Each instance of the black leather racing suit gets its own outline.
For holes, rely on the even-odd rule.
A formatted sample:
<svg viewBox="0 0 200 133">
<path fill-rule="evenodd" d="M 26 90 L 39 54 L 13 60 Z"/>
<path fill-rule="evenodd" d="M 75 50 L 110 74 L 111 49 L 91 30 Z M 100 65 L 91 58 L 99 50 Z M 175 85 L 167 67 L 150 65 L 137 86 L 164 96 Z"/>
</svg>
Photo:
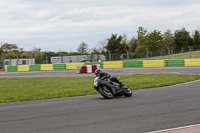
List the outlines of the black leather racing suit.
<svg viewBox="0 0 200 133">
<path fill-rule="evenodd" d="M 110 80 L 114 82 L 121 83 L 116 77 L 115 77 L 110 78 L 110 76 L 112 76 L 106 73 L 102 72 L 100 75 L 100 77 L 101 79 L 105 77 L 107 77 L 111 79 Z"/>
</svg>

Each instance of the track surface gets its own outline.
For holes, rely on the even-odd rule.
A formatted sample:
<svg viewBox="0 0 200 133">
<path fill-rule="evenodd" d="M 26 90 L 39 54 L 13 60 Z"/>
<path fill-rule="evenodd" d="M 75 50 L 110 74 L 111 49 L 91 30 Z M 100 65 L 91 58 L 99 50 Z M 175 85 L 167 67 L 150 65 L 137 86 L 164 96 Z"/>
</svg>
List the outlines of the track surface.
<svg viewBox="0 0 200 133">
<path fill-rule="evenodd" d="M 123 132 L 128 133 L 142 133 L 179 127 L 191 125 L 200 124 L 200 81 L 196 81 L 194 82 L 172 86 L 155 88 L 133 91 L 133 97 L 127 98 L 124 97 L 111 100 L 106 100 L 99 95 L 77 97 L 43 100 L 22 102 L 10 103 L 0 103 L 0 132 L 5 133 L 119 133 Z M 118 74 L 125 73 L 132 73 L 136 72 L 135 70 L 140 73 L 148 73 L 159 73 L 161 68 L 156 69 L 124 69 L 124 72 L 120 69 L 106 69 L 106 72 L 112 73 L 118 71 Z M 192 68 L 176 68 L 179 73 L 191 73 L 196 74 L 200 67 L 196 67 Z M 170 70 L 170 73 L 177 71 L 171 68 L 169 69 L 164 69 L 164 71 Z M 44 72 L 44 74 L 51 74 L 55 75 L 54 72 Z M 92 76 L 91 74 L 82 75 L 84 76 L 88 75 Z M 11 73 L 9 75 L 15 74 L 17 73 Z M 26 73 L 23 73 L 27 77 Z"/>
<path fill-rule="evenodd" d="M 104 69 L 102 70 L 112 75 L 129 74 L 146 74 L 163 73 L 167 73 L 184 74 L 200 74 L 200 67 L 163 67 L 159 68 L 131 68 L 113 69 Z M 94 76 L 94 74 L 79 74 L 78 75 L 77 70 L 62 70 L 60 71 L 41 71 L 23 72 L 0 72 L 0 77 L 3 78 L 21 77 L 57 77 L 74 76 L 80 76 L 84 77 L 87 76 Z"/>
<path fill-rule="evenodd" d="M 200 122 L 200 81 L 195 81 L 197 82 L 173 86 L 134 91 L 133 97 L 127 98 L 118 98 L 111 100 L 105 100 L 100 95 L 66 98 L 46 100 L 0 104 L 0 128 L 2 133 L 74 133 L 120 133 L 124 132 L 129 133 L 140 133 L 153 131 L 172 128 L 195 124 L 199 124 Z"/>
</svg>

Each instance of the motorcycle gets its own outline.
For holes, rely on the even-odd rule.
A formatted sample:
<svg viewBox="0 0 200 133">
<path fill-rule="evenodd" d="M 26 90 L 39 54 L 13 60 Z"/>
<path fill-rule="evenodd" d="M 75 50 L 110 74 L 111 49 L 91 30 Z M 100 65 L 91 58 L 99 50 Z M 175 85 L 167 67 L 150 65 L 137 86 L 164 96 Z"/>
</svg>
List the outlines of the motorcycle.
<svg viewBox="0 0 200 133">
<path fill-rule="evenodd" d="M 116 96 L 122 96 L 124 95 L 126 97 L 131 97 L 132 95 L 132 90 L 125 85 L 122 86 L 118 85 L 117 84 L 117 83 L 112 81 L 107 77 L 106 77 L 102 79 L 100 77 L 96 77 L 94 81 L 94 87 L 103 97 L 107 99 L 111 99 L 115 97 Z"/>
</svg>

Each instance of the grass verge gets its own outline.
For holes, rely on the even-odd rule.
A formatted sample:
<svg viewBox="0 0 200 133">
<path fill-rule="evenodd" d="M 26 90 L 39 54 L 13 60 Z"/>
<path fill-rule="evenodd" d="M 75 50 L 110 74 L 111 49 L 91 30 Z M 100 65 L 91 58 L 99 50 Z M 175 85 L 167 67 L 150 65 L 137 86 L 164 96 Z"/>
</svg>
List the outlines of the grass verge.
<svg viewBox="0 0 200 133">
<path fill-rule="evenodd" d="M 185 53 L 171 54 L 170 57 L 172 59 L 190 59 L 190 52 L 183 52 Z M 162 60 L 169 59 L 169 56 L 167 55 L 163 55 L 165 56 L 161 56 L 149 57 L 148 60 Z M 192 56 L 191 54 L 192 58 L 192 59 L 199 58 L 200 58 L 200 50 L 198 51 L 192 51 Z M 134 59 L 127 60 L 130 61 L 133 60 L 131 61 L 138 60 L 147 60 L 147 58 L 138 58 Z"/>
<path fill-rule="evenodd" d="M 0 103 L 20 101 L 33 100 L 45 99 L 56 98 L 87 95 L 99 94 L 93 88 L 93 83 L 94 77 L 42 77 L 40 78 L 0 78 Z M 117 75 L 120 76 L 123 83 L 127 85 L 132 89 L 136 90 L 137 89 L 141 89 L 157 87 L 166 86 L 192 81 L 200 79 L 200 76 L 196 75 L 191 75 L 171 74 L 137 74 L 133 75 Z"/>
</svg>

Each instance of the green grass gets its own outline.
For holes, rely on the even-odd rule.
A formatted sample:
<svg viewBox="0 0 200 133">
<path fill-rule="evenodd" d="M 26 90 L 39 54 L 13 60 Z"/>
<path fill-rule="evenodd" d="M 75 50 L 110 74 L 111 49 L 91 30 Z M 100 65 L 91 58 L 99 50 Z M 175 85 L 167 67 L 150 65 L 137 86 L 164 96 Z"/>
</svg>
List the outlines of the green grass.
<svg viewBox="0 0 200 133">
<path fill-rule="evenodd" d="M 76 96 L 89 95 L 98 94 L 94 88 L 93 90 L 93 83 L 94 77 L 43 77 L 41 78 L 0 78 L 0 103 L 5 102 L 12 102 L 19 101 L 34 100 L 45 99 Z M 196 80 L 200 79 L 200 76 L 196 75 L 189 75 L 167 74 L 137 74 L 135 75 L 119 75 L 121 78 L 122 82 L 129 86 L 132 89 L 140 89 L 156 87 L 167 86 Z"/>
<path fill-rule="evenodd" d="M 170 55 L 170 59 L 189 59 L 190 57 L 190 52 L 186 52 L 182 53 L 174 54 Z M 158 60 L 169 59 L 169 56 L 167 55 L 163 56 L 161 56 L 149 57 L 148 59 L 152 60 Z M 191 53 L 192 58 L 200 58 L 200 50 L 198 51 L 192 51 L 192 55 Z M 136 59 L 129 59 L 132 60 L 147 60 L 147 59 L 148 58 L 138 58 Z"/>
</svg>

